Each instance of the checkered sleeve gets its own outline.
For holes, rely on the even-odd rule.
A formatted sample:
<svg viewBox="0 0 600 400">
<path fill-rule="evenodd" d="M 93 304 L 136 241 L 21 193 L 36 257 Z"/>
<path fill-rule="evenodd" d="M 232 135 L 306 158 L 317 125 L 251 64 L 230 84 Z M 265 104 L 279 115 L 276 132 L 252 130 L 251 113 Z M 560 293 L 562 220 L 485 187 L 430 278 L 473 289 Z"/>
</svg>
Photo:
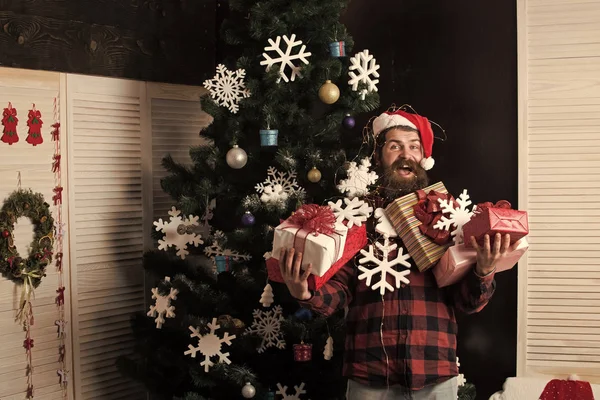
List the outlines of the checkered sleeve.
<svg viewBox="0 0 600 400">
<path fill-rule="evenodd" d="M 339 309 L 346 307 L 352 301 L 352 297 L 354 281 L 354 270 L 353 263 L 350 262 L 345 265 L 326 283 L 318 290 L 313 292 L 311 299 L 304 301 L 299 301 L 300 305 L 324 316 L 329 316 Z"/>
<path fill-rule="evenodd" d="M 466 275 L 461 281 L 450 287 L 453 292 L 453 297 L 456 308 L 467 314 L 477 313 L 485 307 L 491 298 L 495 291 L 496 285 L 494 278 L 494 273 L 484 277 L 477 276 L 474 267 L 471 272 Z"/>
</svg>

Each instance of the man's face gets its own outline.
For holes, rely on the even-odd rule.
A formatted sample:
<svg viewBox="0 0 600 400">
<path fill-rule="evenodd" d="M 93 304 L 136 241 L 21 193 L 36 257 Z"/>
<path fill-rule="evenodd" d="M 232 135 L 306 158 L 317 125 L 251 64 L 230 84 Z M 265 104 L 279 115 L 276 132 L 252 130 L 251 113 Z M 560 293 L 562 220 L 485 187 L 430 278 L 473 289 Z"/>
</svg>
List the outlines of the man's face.
<svg viewBox="0 0 600 400">
<path fill-rule="evenodd" d="M 427 186 L 428 182 L 426 171 L 421 167 L 420 163 L 423 158 L 423 152 L 419 135 L 417 132 L 398 129 L 392 129 L 386 133 L 386 141 L 383 146 L 381 152 L 380 163 L 384 171 L 384 184 L 389 195 L 398 196 L 409 193 Z"/>
</svg>

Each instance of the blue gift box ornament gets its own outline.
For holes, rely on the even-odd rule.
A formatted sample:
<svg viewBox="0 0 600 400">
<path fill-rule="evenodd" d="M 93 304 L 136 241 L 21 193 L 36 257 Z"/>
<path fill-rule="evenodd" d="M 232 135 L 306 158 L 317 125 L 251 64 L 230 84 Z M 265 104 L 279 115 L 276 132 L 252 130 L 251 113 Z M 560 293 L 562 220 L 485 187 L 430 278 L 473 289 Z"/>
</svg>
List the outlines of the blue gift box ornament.
<svg viewBox="0 0 600 400">
<path fill-rule="evenodd" d="M 227 256 L 223 256 L 222 255 L 218 256 L 215 256 L 215 260 L 216 268 L 218 273 L 224 272 L 229 270 L 229 261 Z"/>
<path fill-rule="evenodd" d="M 261 146 L 266 147 L 273 146 L 277 146 L 278 144 L 278 130 L 276 129 L 261 129 L 260 134 Z"/>
<path fill-rule="evenodd" d="M 345 57 L 346 55 L 345 42 L 343 41 L 336 41 L 338 42 L 333 42 L 329 44 L 330 52 L 333 57 Z"/>
</svg>

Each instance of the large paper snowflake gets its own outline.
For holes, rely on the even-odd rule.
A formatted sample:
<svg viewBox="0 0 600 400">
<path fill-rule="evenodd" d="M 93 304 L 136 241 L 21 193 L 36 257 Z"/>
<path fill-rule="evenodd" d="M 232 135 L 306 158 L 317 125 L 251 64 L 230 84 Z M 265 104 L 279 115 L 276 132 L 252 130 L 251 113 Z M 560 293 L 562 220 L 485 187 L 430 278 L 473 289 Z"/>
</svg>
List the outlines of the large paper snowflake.
<svg viewBox="0 0 600 400">
<path fill-rule="evenodd" d="M 196 247 L 204 243 L 200 235 L 195 233 L 195 228 L 198 227 L 198 221 L 199 217 L 190 215 L 189 218 L 181 217 L 181 212 L 174 207 L 172 207 L 171 211 L 167 212 L 170 216 L 170 221 L 166 222 L 161 219 L 154 222 L 157 231 L 163 231 L 164 237 L 158 241 L 159 245 L 157 249 L 166 251 L 170 247 L 175 246 L 177 249 L 177 255 L 183 259 L 190 253 L 187 250 L 187 244 L 192 244 Z"/>
<path fill-rule="evenodd" d="M 237 113 L 239 109 L 238 103 L 242 98 L 246 98 L 250 96 L 250 92 L 245 87 L 244 79 L 245 75 L 245 69 L 239 69 L 235 71 L 229 71 L 224 65 L 220 64 L 217 67 L 217 72 L 212 80 L 206 80 L 204 83 L 204 87 L 210 92 L 210 96 L 214 99 L 217 104 L 228 108 L 233 113 Z"/>
<path fill-rule="evenodd" d="M 171 300 L 176 300 L 177 298 L 178 290 L 171 287 L 168 295 L 164 296 L 160 294 L 157 287 L 151 289 L 152 293 L 152 299 L 156 300 L 155 304 L 151 305 L 147 314 L 150 317 L 155 317 L 156 328 L 161 329 L 162 325 L 165 321 L 164 317 L 171 318 L 175 318 L 175 307 L 171 304 Z M 164 277 L 165 282 L 170 282 L 170 277 Z"/>
<path fill-rule="evenodd" d="M 355 225 L 360 227 L 371 215 L 374 209 L 367 203 L 355 197 L 351 200 L 347 198 L 343 199 L 346 207 L 342 207 L 342 201 L 340 198 L 336 203 L 330 202 L 328 203 L 329 207 L 333 210 L 334 214 L 337 218 L 337 222 L 342 222 L 346 219 L 348 221 L 347 228 L 350 229 Z"/>
<path fill-rule="evenodd" d="M 223 256 L 228 258 L 234 261 L 246 260 L 246 261 L 251 259 L 250 255 L 240 253 L 231 249 L 223 248 L 221 244 L 224 239 L 225 235 L 222 231 L 215 231 L 212 244 L 209 246 L 205 247 L 204 252 L 207 257 L 212 257 L 213 263 L 214 264 L 216 256 Z"/>
<path fill-rule="evenodd" d="M 337 187 L 339 191 L 343 193 L 345 192 L 347 197 L 352 198 L 362 196 L 368 194 L 368 187 L 376 182 L 379 176 L 374 171 L 370 171 L 371 164 L 368 158 L 363 158 L 358 166 L 356 162 L 351 162 L 347 172 L 348 178 L 340 181 Z"/>
<path fill-rule="evenodd" d="M 463 227 L 473 216 L 477 206 L 474 206 L 472 210 L 467 209 L 472 203 L 466 189 L 465 189 L 455 201 L 458 205 L 458 207 L 454 206 L 453 202 L 443 199 L 438 199 L 442 209 L 442 214 L 449 214 L 449 217 L 442 215 L 441 219 L 434 225 L 434 229 L 449 230 L 453 227 L 455 228 L 451 234 L 453 237 L 455 244 L 460 244 L 464 242 L 463 233 Z"/>
<path fill-rule="evenodd" d="M 377 208 L 374 214 L 378 221 L 376 226 L 375 231 L 380 234 L 386 236 L 390 238 L 394 238 L 398 236 L 397 232 L 393 226 L 391 222 L 385 213 L 384 208 Z"/>
<path fill-rule="evenodd" d="M 350 78 L 349 85 L 351 85 L 353 91 L 358 91 L 358 87 L 361 82 L 367 85 L 366 89 L 361 90 L 361 97 L 363 101 L 367 93 L 374 91 L 378 92 L 377 84 L 379 83 L 379 79 L 374 79 L 379 77 L 378 71 L 380 67 L 376 62 L 373 55 L 369 54 L 369 50 L 364 50 L 351 58 L 351 65 L 349 69 L 349 74 Z M 354 72 L 356 70 L 358 74 Z"/>
<path fill-rule="evenodd" d="M 257 350 L 260 353 L 264 352 L 268 347 L 276 347 L 280 349 L 285 349 L 285 343 L 281 329 L 281 323 L 284 319 L 281 306 L 275 306 L 272 310 L 266 311 L 255 309 L 253 313 L 254 320 L 251 327 L 247 328 L 246 333 L 256 334 L 262 338 L 261 344 Z"/>
<path fill-rule="evenodd" d="M 302 77 L 300 73 L 301 66 L 297 66 L 292 62 L 295 60 L 300 60 L 305 64 L 309 64 L 307 57 L 311 56 L 311 52 L 306 52 L 306 46 L 302 44 L 301 40 L 296 41 L 296 35 L 293 33 L 289 39 L 285 34 L 283 38 L 287 46 L 284 51 L 281 46 L 281 41 L 282 37 L 278 36 L 275 40 L 268 39 L 270 46 L 265 47 L 265 53 L 263 53 L 264 60 L 259 65 L 267 65 L 267 72 L 274 64 L 280 64 L 280 76 L 278 82 L 283 78 L 285 82 L 294 81 L 297 76 Z M 278 55 L 277 57 L 273 58 L 266 53 L 270 51 L 275 51 Z M 301 44 L 302 46 L 297 54 L 292 54 L 293 49 Z M 291 75 L 289 79 L 285 72 L 287 66 L 291 71 Z"/>
<path fill-rule="evenodd" d="M 295 392 L 295 394 L 287 394 L 287 390 L 288 388 L 287 386 L 283 386 L 279 383 L 277 383 L 278 391 L 275 393 L 283 396 L 283 400 L 302 400 L 300 396 L 307 393 L 304 389 L 305 384 L 303 381 L 300 386 L 294 386 Z"/>
<path fill-rule="evenodd" d="M 215 364 L 209 359 L 215 356 L 219 356 L 219 363 L 223 362 L 230 364 L 231 362 L 228 357 L 231 353 L 222 353 L 221 350 L 223 343 L 230 345 L 232 340 L 236 338 L 235 334 L 230 336 L 228 332 L 225 332 L 223 338 L 221 338 L 214 333 L 221 327 L 217 324 L 217 318 L 213 318 L 211 323 L 206 324 L 210 329 L 209 333 L 202 335 L 199 332 L 199 328 L 195 328 L 192 326 L 188 326 L 191 332 L 190 337 L 193 338 L 198 338 L 198 346 L 188 345 L 189 349 L 183 353 L 195 358 L 198 351 L 204 355 L 204 361 L 199 365 L 204 366 L 205 372 L 209 371 L 210 367 Z"/>
<path fill-rule="evenodd" d="M 255 187 L 257 191 L 261 196 L 260 198 L 263 203 L 285 203 L 291 195 L 304 193 L 304 189 L 299 186 L 296 180 L 296 172 L 280 172 L 274 167 L 269 167 L 267 173 L 267 177 L 264 182 L 256 185 Z"/>
<path fill-rule="evenodd" d="M 358 276 L 358 280 L 366 279 L 366 285 L 372 288 L 373 290 L 380 289 L 381 295 L 384 295 L 386 290 L 393 292 L 394 288 L 387 280 L 387 274 L 392 275 L 395 279 L 396 288 L 400 288 L 401 282 L 408 284 L 411 282 L 405 277 L 410 274 L 411 265 L 407 260 L 411 258 L 409 254 L 403 254 L 404 249 L 401 246 L 398 250 L 396 258 L 392 260 L 388 260 L 389 253 L 397 248 L 397 244 L 390 244 L 389 238 L 384 237 L 384 243 L 377 242 L 376 246 L 381 252 L 381 259 L 374 252 L 373 244 L 369 246 L 369 251 L 361 250 L 361 253 L 364 257 L 358 260 L 360 264 L 371 262 L 377 265 L 371 269 L 361 266 L 357 267 L 363 273 Z M 376 274 L 380 274 L 380 280 L 371 286 L 371 279 Z M 409 270 L 397 271 L 393 267 L 397 265 L 402 265 Z"/>
</svg>

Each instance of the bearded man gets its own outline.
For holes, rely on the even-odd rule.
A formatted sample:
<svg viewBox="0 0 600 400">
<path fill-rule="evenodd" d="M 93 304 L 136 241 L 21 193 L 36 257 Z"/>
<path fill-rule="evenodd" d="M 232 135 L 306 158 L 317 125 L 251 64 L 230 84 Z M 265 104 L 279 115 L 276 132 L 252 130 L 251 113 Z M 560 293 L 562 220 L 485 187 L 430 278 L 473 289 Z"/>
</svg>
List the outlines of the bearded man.
<svg viewBox="0 0 600 400">
<path fill-rule="evenodd" d="M 495 291 L 495 263 L 509 252 L 510 238 L 497 235 L 490 246 L 489 236 L 481 247 L 471 240 L 477 251 L 477 263 L 462 281 L 445 288 L 438 287 L 431 269 L 420 272 L 411 260 L 410 284 L 403 284 L 396 291 L 388 291 L 383 295 L 367 286 L 364 280 L 358 280 L 358 269 L 354 260 L 348 263 L 318 291 L 309 291 L 307 279 L 312 267 L 301 270 L 302 254 L 291 249 L 283 249 L 279 258 L 282 275 L 291 294 L 304 307 L 326 316 L 342 308 L 347 308 L 347 334 L 345 346 L 344 375 L 349 378 L 347 398 L 351 400 L 390 399 L 443 400 L 457 400 L 456 332 L 455 309 L 467 313 L 476 313 L 483 309 Z M 432 150 L 434 137 L 431 125 L 427 118 L 401 110 L 381 114 L 372 124 L 377 145 L 375 161 L 382 174 L 380 186 L 366 198 L 376 208 L 385 208 L 390 201 L 428 186 L 427 170 L 433 167 Z M 377 221 L 370 217 L 367 226 L 370 242 L 382 241 L 381 234 L 374 229 Z M 390 235 L 390 241 L 403 248 L 402 240 L 395 235 Z M 387 279 L 394 286 L 394 278 L 388 274 Z M 395 259 L 395 251 L 388 258 Z"/>
</svg>

